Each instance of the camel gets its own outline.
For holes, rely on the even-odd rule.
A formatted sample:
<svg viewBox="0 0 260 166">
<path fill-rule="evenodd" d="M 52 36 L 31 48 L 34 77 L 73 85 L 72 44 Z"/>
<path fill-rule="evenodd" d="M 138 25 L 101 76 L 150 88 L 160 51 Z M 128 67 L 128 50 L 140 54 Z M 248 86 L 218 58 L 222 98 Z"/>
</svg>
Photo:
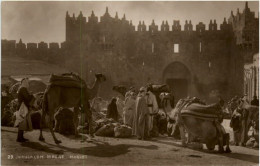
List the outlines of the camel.
<svg viewBox="0 0 260 166">
<path fill-rule="evenodd" d="M 62 143 L 61 142 L 61 141 L 57 139 L 54 133 L 53 128 L 54 113 L 61 107 L 65 108 L 69 108 L 74 107 L 73 122 L 74 122 L 75 130 L 75 136 L 79 135 L 78 134 L 77 128 L 78 124 L 78 120 L 79 108 L 88 114 L 88 121 L 90 125 L 91 123 L 92 115 L 90 110 L 89 99 L 93 98 L 97 93 L 101 83 L 105 81 L 106 79 L 105 75 L 100 74 L 96 74 L 95 77 L 96 77 L 95 82 L 91 88 L 85 87 L 81 88 L 77 87 L 65 87 L 56 85 L 52 85 L 48 86 L 44 93 L 43 102 L 42 112 L 41 125 L 44 121 L 47 114 L 49 118 L 49 125 L 48 125 L 54 140 L 56 144 Z M 44 139 L 42 133 L 42 128 L 41 126 L 39 140 L 44 142 Z M 91 127 L 88 128 L 91 130 Z"/>
<path fill-rule="evenodd" d="M 170 97 L 170 101 L 172 108 L 174 105 L 174 97 L 172 93 L 171 96 L 169 92 L 170 92 L 169 86 L 165 84 L 150 84 L 151 87 L 152 85 L 152 90 L 153 94 L 157 97 L 156 98 L 159 108 L 162 108 L 161 102 L 162 102 L 160 95 L 163 93 L 168 93 L 166 94 L 170 95 L 171 99 Z"/>
<path fill-rule="evenodd" d="M 119 93 L 120 93 L 124 98 L 127 91 L 127 88 L 124 86 L 120 85 L 118 86 L 113 86 L 112 90 L 113 90 Z"/>
<path fill-rule="evenodd" d="M 189 137 L 198 138 L 202 144 L 204 142 L 209 150 L 214 150 L 216 144 L 220 145 L 219 146 L 219 152 L 224 152 L 223 146 L 226 145 L 226 153 L 230 153 L 231 151 L 229 147 L 229 134 L 226 134 L 224 128 L 217 122 L 218 116 L 214 113 L 210 111 L 214 111 L 221 112 L 221 108 L 219 103 L 212 105 L 207 106 L 200 103 L 198 99 L 195 98 L 191 99 L 183 99 L 179 100 L 175 108 L 171 112 L 169 119 L 168 127 L 170 126 L 172 130 L 172 134 L 174 134 L 178 128 L 179 130 L 182 141 L 182 145 L 186 147 L 188 142 L 189 144 L 190 138 L 186 141 L 185 132 L 186 130 Z M 166 102 L 164 102 L 164 107 L 169 108 L 169 104 Z M 206 117 L 200 117 L 195 114 L 200 114 Z"/>
</svg>

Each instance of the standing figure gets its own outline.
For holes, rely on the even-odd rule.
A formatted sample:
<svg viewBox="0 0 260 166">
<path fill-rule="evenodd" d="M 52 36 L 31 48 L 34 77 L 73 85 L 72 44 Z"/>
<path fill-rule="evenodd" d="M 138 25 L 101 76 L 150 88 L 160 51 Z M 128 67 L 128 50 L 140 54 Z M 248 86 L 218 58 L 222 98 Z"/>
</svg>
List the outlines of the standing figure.
<svg viewBox="0 0 260 166">
<path fill-rule="evenodd" d="M 238 146 L 241 140 L 241 130 L 242 126 L 241 121 L 242 116 L 241 118 L 241 113 L 242 109 L 241 111 L 238 107 L 237 109 L 235 109 L 232 115 L 230 123 L 230 127 L 233 128 L 234 138 L 234 142 L 236 146 Z"/>
<path fill-rule="evenodd" d="M 158 112 L 158 104 L 156 98 L 156 97 L 152 92 L 152 86 L 148 86 L 147 91 L 147 95 L 146 93 L 147 99 L 147 104 L 149 111 L 150 116 L 149 117 L 149 133 L 150 133 L 154 132 L 152 131 L 154 127 L 153 125 L 154 123 L 153 124 L 154 114 L 155 116 Z"/>
<path fill-rule="evenodd" d="M 118 121 L 118 112 L 116 103 L 117 99 L 116 98 L 112 98 L 111 102 L 110 103 L 107 108 L 107 113 L 106 117 L 109 118 L 111 118 L 115 120 L 116 121 Z"/>
<path fill-rule="evenodd" d="M 21 84 L 18 90 L 18 101 L 19 105 L 18 106 L 19 110 L 15 113 L 16 119 L 14 126 L 14 127 L 18 127 L 17 143 L 18 142 L 25 142 L 29 140 L 23 137 L 24 131 L 31 131 L 32 129 L 31 114 L 30 116 L 31 111 L 31 107 L 33 106 L 35 99 L 33 95 L 29 94 L 28 90 L 29 86 L 29 82 L 28 78 L 25 78 L 21 80 Z"/>
<path fill-rule="evenodd" d="M 257 96 L 253 96 L 253 100 L 251 101 L 251 105 L 258 106 L 259 106 L 259 99 L 258 101 Z"/>
<path fill-rule="evenodd" d="M 147 99 L 145 93 L 145 89 L 143 86 L 140 90 L 136 100 L 136 111 L 134 115 L 133 133 L 135 135 L 136 135 L 139 140 L 144 139 L 142 140 L 149 138 L 149 128 L 148 124 L 149 116 L 149 112 L 147 104 Z"/>
<path fill-rule="evenodd" d="M 125 97 L 126 98 L 128 98 L 131 94 L 131 92 L 135 92 L 135 87 L 130 87 L 129 91 L 126 92 Z"/>
<path fill-rule="evenodd" d="M 122 118 L 123 114 L 124 103 L 124 99 L 121 99 L 124 97 L 119 97 L 119 95 L 116 99 L 116 102 L 118 114 L 118 119 Z"/>
<path fill-rule="evenodd" d="M 125 105 L 123 113 L 123 118 L 124 124 L 129 125 L 127 126 L 133 127 L 133 118 L 136 107 L 136 101 L 135 103 L 136 97 L 136 96 L 134 92 L 131 92 L 129 96 L 127 96 L 129 97 L 125 99 Z"/>
</svg>

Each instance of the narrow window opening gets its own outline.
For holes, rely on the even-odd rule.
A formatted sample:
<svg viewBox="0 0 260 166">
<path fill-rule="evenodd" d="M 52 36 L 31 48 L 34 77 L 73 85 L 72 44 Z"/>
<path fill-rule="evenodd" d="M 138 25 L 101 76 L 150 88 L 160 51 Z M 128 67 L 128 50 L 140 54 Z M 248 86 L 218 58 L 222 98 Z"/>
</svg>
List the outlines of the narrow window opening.
<svg viewBox="0 0 260 166">
<path fill-rule="evenodd" d="M 179 44 L 174 44 L 174 53 L 179 53 Z"/>
<path fill-rule="evenodd" d="M 199 51 L 202 52 L 202 43 L 200 41 L 199 48 L 200 46 Z"/>
<path fill-rule="evenodd" d="M 152 43 L 152 53 L 154 53 L 154 43 Z"/>
</svg>

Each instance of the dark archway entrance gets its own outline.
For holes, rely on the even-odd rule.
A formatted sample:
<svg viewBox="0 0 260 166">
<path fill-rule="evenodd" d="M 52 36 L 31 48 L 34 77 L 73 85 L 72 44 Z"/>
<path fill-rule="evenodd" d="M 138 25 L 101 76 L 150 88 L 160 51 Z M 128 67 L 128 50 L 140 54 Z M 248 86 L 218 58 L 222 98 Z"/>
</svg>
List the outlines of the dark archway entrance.
<svg viewBox="0 0 260 166">
<path fill-rule="evenodd" d="M 189 70 L 183 63 L 179 62 L 174 62 L 172 63 L 166 67 L 163 73 L 163 77 L 164 83 L 166 83 L 169 87 L 171 91 L 174 95 L 175 99 L 175 105 L 177 101 L 182 98 L 186 98 L 189 94 L 190 85 L 191 79 L 191 75 Z"/>
</svg>

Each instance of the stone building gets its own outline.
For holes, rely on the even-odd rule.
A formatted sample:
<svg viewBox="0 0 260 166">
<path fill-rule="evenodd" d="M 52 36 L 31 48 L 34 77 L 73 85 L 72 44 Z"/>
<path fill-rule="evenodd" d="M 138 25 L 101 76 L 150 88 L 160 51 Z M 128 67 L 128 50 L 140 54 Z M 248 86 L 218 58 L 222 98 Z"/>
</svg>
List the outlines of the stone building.
<svg viewBox="0 0 260 166">
<path fill-rule="evenodd" d="M 181 29 L 180 20 L 174 20 L 171 24 L 164 20 L 159 26 L 154 19 L 148 26 L 144 21 L 140 21 L 136 28 L 124 15 L 120 19 L 117 13 L 114 17 L 110 15 L 107 7 L 104 15 L 100 17 L 100 21 L 93 11 L 89 17 L 84 17 L 81 11 L 78 15 L 66 13 L 66 40 L 60 45 L 52 44 L 48 47 L 47 43 L 38 43 L 38 49 L 39 56 L 48 60 L 54 57 L 60 57 L 51 61 L 60 61 L 56 59 L 64 59 L 64 65 L 81 74 L 81 76 L 89 82 L 93 82 L 93 73 L 102 72 L 108 77 L 108 81 L 104 85 L 101 91 L 105 97 L 110 95 L 112 86 L 120 84 L 122 85 L 139 87 L 149 83 L 168 84 L 177 99 L 189 96 L 196 96 L 208 101 L 217 93 L 225 99 L 229 99 L 235 95 L 242 95 L 244 84 L 244 61 L 250 61 L 254 53 L 258 52 L 258 20 L 250 10 L 246 3 L 244 12 L 235 16 L 232 13 L 229 19 L 224 18 L 218 30 L 216 20 L 210 20 L 206 31 L 206 25 L 201 22 L 194 26 L 191 21 L 185 21 L 184 30 Z M 30 55 L 33 51 L 35 47 L 28 43 L 25 54 Z M 24 46 L 20 46 L 19 49 L 24 49 Z M 23 45 L 19 42 L 16 47 L 18 50 L 18 44 Z"/>
<path fill-rule="evenodd" d="M 107 8 L 105 13 L 101 18 L 99 22 L 93 11 L 88 20 L 80 13 L 78 17 L 73 14 L 71 17 L 68 12 L 66 15 L 66 40 L 63 44 L 67 45 L 66 49 L 73 52 L 74 56 L 80 58 L 86 67 L 83 75 L 90 75 L 94 72 L 102 72 L 108 75 L 111 84 L 117 84 L 134 85 L 139 87 L 148 83 L 165 83 L 169 85 L 177 99 L 189 96 L 197 96 L 208 100 L 216 91 L 225 98 L 229 98 L 234 95 L 243 93 L 243 57 L 238 48 L 232 29 L 232 25 L 227 23 L 225 17 L 218 30 L 216 20 L 210 21 L 208 30 L 206 30 L 206 25 L 201 22 L 193 28 L 192 22 L 187 20 L 182 31 L 181 26 L 178 20 L 173 21 L 171 32 L 167 21 L 162 21 L 160 31 L 154 20 L 147 26 L 144 22 L 140 21 L 136 31 L 130 20 L 129 22 L 124 15 L 122 19 L 119 19 L 117 13 L 115 17 L 111 17 Z"/>
</svg>

